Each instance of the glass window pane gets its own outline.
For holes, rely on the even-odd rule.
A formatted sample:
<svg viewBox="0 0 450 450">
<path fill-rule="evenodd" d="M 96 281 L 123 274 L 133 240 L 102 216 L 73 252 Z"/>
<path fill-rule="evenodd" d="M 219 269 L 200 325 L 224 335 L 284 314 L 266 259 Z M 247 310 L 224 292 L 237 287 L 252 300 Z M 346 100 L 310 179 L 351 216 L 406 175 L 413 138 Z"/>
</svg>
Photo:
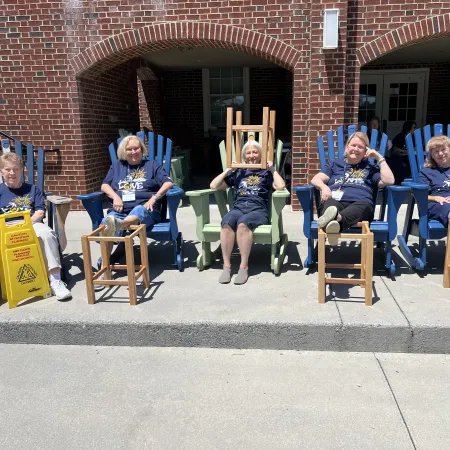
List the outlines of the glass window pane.
<svg viewBox="0 0 450 450">
<path fill-rule="evenodd" d="M 221 99 L 220 97 L 211 97 L 210 100 L 210 107 L 211 111 L 221 111 L 222 108 Z"/>
<path fill-rule="evenodd" d="M 364 122 L 368 121 L 366 119 L 366 112 L 364 110 L 360 109 L 359 108 L 358 115 L 358 122 Z"/>
<path fill-rule="evenodd" d="M 377 88 L 376 84 L 369 84 L 368 87 L 368 92 L 367 90 L 368 95 L 372 96 L 376 96 L 376 86 Z"/>
<path fill-rule="evenodd" d="M 222 78 L 221 81 L 221 93 L 224 94 L 230 94 L 233 92 L 232 89 L 232 79 L 230 78 Z"/>
<path fill-rule="evenodd" d="M 401 121 L 402 121 L 406 120 L 407 114 L 406 115 L 407 110 L 405 109 L 399 109 L 398 112 L 398 120 Z"/>
<path fill-rule="evenodd" d="M 233 104 L 235 108 L 242 111 L 243 110 L 244 102 L 244 96 L 235 96 L 233 100 Z"/>
<path fill-rule="evenodd" d="M 409 83 L 409 94 L 412 95 L 416 95 L 417 93 L 417 91 L 418 83 Z"/>
<path fill-rule="evenodd" d="M 222 113 L 220 112 L 212 112 L 211 115 L 211 126 L 216 127 L 222 126 L 221 125 L 221 121 Z"/>
<path fill-rule="evenodd" d="M 243 69 L 242 67 L 240 68 L 234 68 L 232 69 L 232 73 L 234 77 L 243 77 Z"/>
<path fill-rule="evenodd" d="M 216 68 L 212 69 L 209 69 L 210 78 L 220 78 L 220 69 Z"/>
<path fill-rule="evenodd" d="M 397 108 L 398 104 L 398 97 L 396 96 L 390 96 L 389 99 L 389 109 L 392 109 Z M 388 119 L 391 120 L 393 119 Z"/>
<path fill-rule="evenodd" d="M 407 115 L 407 120 L 415 120 L 415 114 L 416 116 L 415 112 L 416 113 L 414 109 L 409 109 Z"/>
<path fill-rule="evenodd" d="M 376 97 L 374 96 L 367 96 L 367 106 L 368 108 L 375 109 L 376 99 Z"/>
<path fill-rule="evenodd" d="M 222 68 L 221 71 L 221 77 L 224 78 L 231 78 L 232 76 L 232 69 L 230 68 Z"/>
<path fill-rule="evenodd" d="M 406 108 L 407 106 L 407 96 L 399 96 L 398 99 L 399 99 L 398 106 L 400 108 Z"/>
<path fill-rule="evenodd" d="M 414 108 L 415 110 L 416 106 L 417 100 L 416 96 L 409 96 L 408 99 L 408 108 Z"/>
<path fill-rule="evenodd" d="M 233 93 L 243 93 L 244 89 L 243 84 L 243 78 L 233 78 Z"/>
<path fill-rule="evenodd" d="M 366 84 L 362 84 L 361 86 L 360 84 L 360 95 L 365 94 L 367 94 L 367 86 Z"/>
<path fill-rule="evenodd" d="M 400 87 L 399 94 L 402 95 L 407 95 L 408 93 L 408 83 L 400 83 Z"/>
<path fill-rule="evenodd" d="M 221 84 L 220 79 L 211 79 L 210 82 L 210 93 L 213 94 L 220 94 L 221 92 Z"/>
<path fill-rule="evenodd" d="M 397 119 L 397 110 L 395 109 L 390 109 L 389 112 L 389 121 L 396 121 Z"/>
</svg>

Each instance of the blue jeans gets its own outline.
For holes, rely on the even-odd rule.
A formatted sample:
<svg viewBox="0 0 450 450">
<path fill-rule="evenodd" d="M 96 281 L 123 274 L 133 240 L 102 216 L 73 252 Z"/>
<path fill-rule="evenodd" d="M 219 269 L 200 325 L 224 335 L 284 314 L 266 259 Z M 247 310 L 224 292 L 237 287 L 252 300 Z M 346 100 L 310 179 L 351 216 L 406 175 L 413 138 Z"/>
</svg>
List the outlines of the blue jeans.
<svg viewBox="0 0 450 450">
<path fill-rule="evenodd" d="M 157 211 L 150 211 L 145 208 L 141 204 L 132 209 L 130 213 L 127 214 L 114 211 L 109 212 L 107 215 L 112 215 L 116 217 L 121 220 L 125 219 L 128 216 L 133 215 L 138 217 L 140 224 L 145 224 L 147 228 L 147 232 L 151 231 L 151 230 L 155 224 L 161 221 L 161 214 Z M 116 233 L 116 236 L 119 236 L 123 234 L 123 230 Z M 106 224 L 106 217 L 102 220 L 101 224 Z"/>
</svg>

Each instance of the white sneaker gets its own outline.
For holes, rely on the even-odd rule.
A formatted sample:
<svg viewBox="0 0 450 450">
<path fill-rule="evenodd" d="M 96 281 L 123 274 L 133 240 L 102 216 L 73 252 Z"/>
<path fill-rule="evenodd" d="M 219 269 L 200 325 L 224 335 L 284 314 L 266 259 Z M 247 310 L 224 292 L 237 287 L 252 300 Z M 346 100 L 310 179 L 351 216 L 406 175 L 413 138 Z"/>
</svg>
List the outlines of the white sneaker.
<svg viewBox="0 0 450 450">
<path fill-rule="evenodd" d="M 340 233 L 340 223 L 335 220 L 333 220 L 328 223 L 326 227 L 326 231 L 328 239 L 329 244 L 332 245 L 338 245 L 339 239 L 333 235 Z"/>
<path fill-rule="evenodd" d="M 53 293 L 59 301 L 64 300 L 66 300 L 72 298 L 72 294 L 71 293 L 67 288 L 65 284 L 65 283 L 60 280 L 53 280 L 55 281 L 51 281 L 50 286 Z"/>
<path fill-rule="evenodd" d="M 319 228 L 321 228 L 325 227 L 328 223 L 336 218 L 338 212 L 336 206 L 329 206 L 324 212 L 321 217 L 318 218 L 318 224 Z"/>
<path fill-rule="evenodd" d="M 105 235 L 109 237 L 111 237 L 115 236 L 117 232 L 121 230 L 123 222 L 123 221 L 112 215 L 108 215 L 106 218 L 106 224 Z"/>
<path fill-rule="evenodd" d="M 94 291 L 102 291 L 106 287 L 105 285 L 95 284 L 94 285 Z M 102 275 L 96 280 L 104 280 L 104 275 Z"/>
</svg>

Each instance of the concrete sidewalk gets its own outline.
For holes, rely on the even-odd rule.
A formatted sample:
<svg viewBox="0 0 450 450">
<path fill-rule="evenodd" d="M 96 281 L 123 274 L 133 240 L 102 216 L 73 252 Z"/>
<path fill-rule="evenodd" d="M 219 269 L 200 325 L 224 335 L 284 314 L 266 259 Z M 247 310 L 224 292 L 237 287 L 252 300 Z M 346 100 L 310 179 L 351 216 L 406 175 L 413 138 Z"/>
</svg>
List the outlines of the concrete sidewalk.
<svg viewBox="0 0 450 450">
<path fill-rule="evenodd" d="M 306 352 L 263 350 L 49 346 L 0 345 L 0 365 L 2 425 L 0 448 L 11 450 L 33 449 L 57 450 L 94 449 L 98 450 L 171 449 L 392 449 L 445 450 L 450 447 L 450 431 L 448 427 L 450 356 L 393 354 Z"/>
<path fill-rule="evenodd" d="M 269 268 L 270 248 L 257 245 L 252 249 L 250 279 L 245 286 L 221 285 L 217 282 L 221 268 L 219 261 L 210 269 L 200 272 L 194 267 L 199 245 L 195 233 L 195 214 L 189 206 L 178 211 L 178 222 L 185 241 L 185 271 L 181 274 L 171 265 L 172 253 L 169 244 L 150 244 L 149 251 L 151 274 L 151 289 L 146 292 L 139 286 L 140 304 L 134 308 L 128 305 L 127 288 L 121 287 L 97 294 L 98 302 L 94 306 L 87 305 L 80 241 L 81 235 L 90 231 L 90 220 L 85 212 L 70 212 L 67 224 L 69 243 L 66 260 L 71 265 L 73 301 L 61 304 L 53 298 L 25 302 L 14 310 L 9 310 L 4 302 L 0 307 L 0 343 L 21 343 L 151 346 L 176 346 L 354 351 L 450 353 L 450 291 L 442 288 L 442 270 L 446 242 L 440 242 L 430 247 L 430 267 L 426 276 L 420 276 L 409 269 L 399 254 L 395 256 L 398 269 L 397 280 L 391 280 L 383 268 L 380 250 L 375 250 L 374 292 L 375 304 L 371 307 L 364 306 L 363 289 L 347 285 L 334 285 L 325 306 L 317 303 L 317 273 L 304 270 L 302 263 L 308 251 L 302 232 L 303 213 L 284 209 L 284 225 L 290 240 L 287 257 L 280 277 L 274 277 Z M 359 251 L 352 243 L 344 244 L 329 257 L 350 262 L 358 259 Z M 217 208 L 213 206 L 213 219 L 220 220 Z M 98 255 L 98 245 L 93 245 L 93 253 Z M 340 276 L 336 270 L 332 276 Z M 237 269 L 237 255 L 234 260 Z"/>
</svg>

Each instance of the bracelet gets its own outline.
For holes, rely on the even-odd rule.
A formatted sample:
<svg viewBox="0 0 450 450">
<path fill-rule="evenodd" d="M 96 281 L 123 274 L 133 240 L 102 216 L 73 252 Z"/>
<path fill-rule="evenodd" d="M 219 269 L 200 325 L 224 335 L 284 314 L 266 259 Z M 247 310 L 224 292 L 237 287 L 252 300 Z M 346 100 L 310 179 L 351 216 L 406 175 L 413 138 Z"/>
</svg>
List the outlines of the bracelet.
<svg viewBox="0 0 450 450">
<path fill-rule="evenodd" d="M 153 196 L 155 196 L 158 201 L 162 196 L 159 194 L 157 193 Z"/>
<path fill-rule="evenodd" d="M 378 163 L 381 164 L 381 163 L 386 161 L 386 160 L 383 156 L 379 161 L 378 159 Z"/>
</svg>

